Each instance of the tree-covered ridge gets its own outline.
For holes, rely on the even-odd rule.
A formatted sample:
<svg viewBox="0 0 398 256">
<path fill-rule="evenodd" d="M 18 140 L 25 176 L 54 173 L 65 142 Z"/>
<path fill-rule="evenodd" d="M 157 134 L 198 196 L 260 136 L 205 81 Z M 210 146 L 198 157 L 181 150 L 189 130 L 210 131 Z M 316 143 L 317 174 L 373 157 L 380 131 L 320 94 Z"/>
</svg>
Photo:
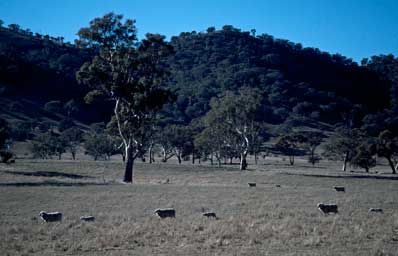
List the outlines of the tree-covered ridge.
<svg viewBox="0 0 398 256">
<path fill-rule="evenodd" d="M 272 123 L 281 123 L 297 117 L 332 123 L 340 122 L 342 114 L 351 110 L 354 105 L 360 105 L 364 114 L 381 110 L 390 106 L 390 100 L 394 104 L 393 72 L 389 66 L 397 66 L 395 56 L 378 56 L 364 61 L 361 66 L 349 59 L 338 54 L 332 55 L 314 48 L 304 48 L 301 44 L 274 38 L 267 34 L 256 35 L 254 30 L 248 33 L 227 25 L 220 30 L 211 27 L 205 32 L 185 32 L 171 38 L 170 43 L 174 49 L 174 54 L 169 57 L 168 62 L 170 66 L 171 78 L 169 86 L 177 96 L 175 103 L 166 105 L 163 112 L 163 123 L 188 124 L 192 119 L 204 116 L 210 109 L 209 101 L 213 97 L 220 97 L 227 91 L 237 91 L 244 86 L 258 88 L 264 95 L 262 106 L 262 121 Z M 83 63 L 91 58 L 94 49 L 77 40 L 78 44 L 64 43 L 62 38 L 38 34 L 11 24 L 6 28 L 0 27 L 0 85 L 4 96 L 39 99 L 40 104 L 59 99 L 63 104 L 75 97 L 84 110 L 83 99 L 88 89 L 78 85 L 75 79 L 75 73 Z M 94 115 L 91 111 L 89 114 L 82 112 L 77 115 Z M 108 116 L 100 115 L 106 119 L 110 119 L 108 111 Z M 103 113 L 100 106 L 95 107 Z"/>
<path fill-rule="evenodd" d="M 176 53 L 170 60 L 173 70 L 173 77 L 175 81 L 172 87 L 179 90 L 179 97 L 177 103 L 179 111 L 177 115 L 185 114 L 185 119 L 201 116 L 209 110 L 209 98 L 219 96 L 227 90 L 235 91 L 242 87 L 255 87 L 264 91 L 268 102 L 263 107 L 269 122 L 281 122 L 293 111 L 308 117 L 312 116 L 324 120 L 336 122 L 338 118 L 336 112 L 349 110 L 354 104 L 361 104 L 369 111 L 379 110 L 388 107 L 389 103 L 388 94 L 389 84 L 374 73 L 339 54 L 332 55 L 313 48 L 303 48 L 301 44 L 296 44 L 286 40 L 276 39 L 268 35 L 255 36 L 253 32 L 243 32 L 230 26 L 224 26 L 222 30 L 217 30 L 210 28 L 204 33 L 183 33 L 170 39 Z"/>
</svg>

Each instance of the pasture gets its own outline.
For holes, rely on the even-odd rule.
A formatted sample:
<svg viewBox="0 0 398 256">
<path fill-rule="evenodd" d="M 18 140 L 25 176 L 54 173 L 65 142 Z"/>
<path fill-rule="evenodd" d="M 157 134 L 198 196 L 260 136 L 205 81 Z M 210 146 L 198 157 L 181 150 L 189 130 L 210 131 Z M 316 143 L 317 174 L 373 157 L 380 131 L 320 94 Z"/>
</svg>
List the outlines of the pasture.
<svg viewBox="0 0 398 256">
<path fill-rule="evenodd" d="M 119 161 L 102 161 L 38 160 L 22 159 L 11 165 L 0 165 L 0 255 L 396 255 L 398 248 L 398 176 L 390 176 L 388 166 L 379 166 L 373 169 L 379 174 L 366 174 L 360 171 L 344 173 L 340 171 L 340 163 L 323 161 L 314 167 L 300 160 L 293 166 L 276 159 L 266 159 L 257 166 L 249 165 L 249 171 L 240 172 L 236 166 L 213 167 L 206 164 L 201 165 L 165 163 L 136 163 L 135 168 L 135 185 L 124 185 L 119 182 L 122 176 L 123 166 Z M 65 219 L 59 223 L 43 223 L 37 214 L 41 211 L 61 211 Z M 176 219 L 160 219 L 153 215 L 154 208 L 172 207 L 176 209 Z M 323 215 L 316 207 L 319 202 L 338 204 L 339 214 Z M 220 219 L 208 219 L 202 216 L 202 211 L 215 211 Z M 84 215 L 94 215 L 97 220 L 92 223 L 83 223 L 78 219 Z M 371 207 L 383 208 L 384 213 L 367 213 Z M 345 186 L 346 192 L 335 192 L 333 186 Z M 257 187 L 249 187 L 247 182 L 257 182 Z"/>
</svg>

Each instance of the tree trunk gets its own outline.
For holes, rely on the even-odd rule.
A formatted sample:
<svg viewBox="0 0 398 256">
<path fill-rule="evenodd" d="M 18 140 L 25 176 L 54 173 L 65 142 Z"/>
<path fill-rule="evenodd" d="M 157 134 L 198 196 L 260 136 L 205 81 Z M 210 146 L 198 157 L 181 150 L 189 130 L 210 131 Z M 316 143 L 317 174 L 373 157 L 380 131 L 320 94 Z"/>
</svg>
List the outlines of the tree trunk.
<svg viewBox="0 0 398 256">
<path fill-rule="evenodd" d="M 290 165 L 294 165 L 294 156 L 292 155 L 290 156 L 289 157 L 289 161 Z"/>
<path fill-rule="evenodd" d="M 181 154 L 179 153 L 175 154 L 177 155 L 178 163 L 181 164 L 182 163 L 181 158 Z"/>
<path fill-rule="evenodd" d="M 367 167 L 365 167 L 366 174 L 367 173 L 369 172 L 369 168 Z"/>
<path fill-rule="evenodd" d="M 154 161 L 155 162 L 154 154 L 156 154 L 152 151 L 150 155 L 151 158 L 150 158 L 153 164 Z"/>
<path fill-rule="evenodd" d="M 233 157 L 231 155 L 229 163 L 231 166 L 233 163 Z"/>
<path fill-rule="evenodd" d="M 166 151 L 164 147 L 162 147 L 163 157 L 162 162 L 167 162 L 167 155 Z"/>
<path fill-rule="evenodd" d="M 134 160 L 133 151 L 131 147 L 132 146 L 128 146 L 126 150 L 126 163 L 124 177 L 123 182 L 126 183 L 133 183 L 133 170 Z"/>
<path fill-rule="evenodd" d="M 213 162 L 213 153 L 211 153 L 210 158 L 211 165 L 215 164 Z"/>
<path fill-rule="evenodd" d="M 258 163 L 258 155 L 256 151 L 254 154 L 255 161 L 255 165 L 259 164 Z"/>
<path fill-rule="evenodd" d="M 193 151 L 192 154 L 192 164 L 195 164 L 195 155 Z"/>
<path fill-rule="evenodd" d="M 153 160 L 152 155 L 153 146 L 151 145 L 150 145 L 148 150 L 149 158 L 149 163 L 150 165 L 153 161 L 151 160 Z"/>
<path fill-rule="evenodd" d="M 348 153 L 347 151 L 344 157 L 342 171 L 344 171 L 345 173 L 346 169 L 348 160 Z"/>
<path fill-rule="evenodd" d="M 396 170 L 394 165 L 390 157 L 386 157 L 390 166 L 392 170 L 392 174 L 396 174 Z"/>
<path fill-rule="evenodd" d="M 248 163 L 247 165 L 247 161 L 246 159 L 247 153 L 242 153 L 240 157 L 240 170 L 246 170 Z"/>
<path fill-rule="evenodd" d="M 76 152 L 71 152 L 72 156 L 72 159 L 75 160 L 76 160 Z"/>
</svg>

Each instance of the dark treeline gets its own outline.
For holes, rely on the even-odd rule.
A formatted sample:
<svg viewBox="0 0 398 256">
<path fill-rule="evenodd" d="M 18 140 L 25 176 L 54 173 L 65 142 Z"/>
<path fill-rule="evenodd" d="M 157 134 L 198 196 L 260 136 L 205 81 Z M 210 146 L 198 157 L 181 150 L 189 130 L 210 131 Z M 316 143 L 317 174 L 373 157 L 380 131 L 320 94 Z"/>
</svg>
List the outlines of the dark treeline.
<svg viewBox="0 0 398 256">
<path fill-rule="evenodd" d="M 77 145 L 84 140 L 86 144 L 86 152 L 96 159 L 118 153 L 128 159 L 130 147 L 120 135 L 129 134 L 134 141 L 137 135 L 131 134 L 132 125 L 121 128 L 120 121 L 130 124 L 137 115 L 137 108 L 141 108 L 143 117 L 151 116 L 151 120 L 134 130 L 140 132 L 140 146 L 133 158 L 146 156 L 150 163 L 156 151 L 165 162 L 173 155 L 180 161 L 189 159 L 193 162 L 205 159 L 220 165 L 238 159 L 242 170 L 247 166 L 246 155 L 254 155 L 256 162 L 259 155 L 272 153 L 287 155 L 292 165 L 295 156 L 307 154 L 309 162 L 314 164 L 321 159 L 315 150 L 325 141 L 326 157 L 343 159 L 345 171 L 347 162 L 367 170 L 375 165 L 374 156 L 385 157 L 395 173 L 395 145 L 398 132 L 397 107 L 398 89 L 398 59 L 391 55 L 372 56 L 359 64 L 339 54 L 332 54 L 265 34 L 257 35 L 255 30 L 248 32 L 227 25 L 218 30 L 211 26 L 206 32 L 185 32 L 171 38 L 170 42 L 165 42 L 162 36 L 149 34 L 140 42 L 136 37 L 135 21 L 129 20 L 122 24 L 122 16 L 108 14 L 91 22 L 89 27 L 80 30 L 75 44 L 64 43 L 63 39 L 35 34 L 12 24 L 7 27 L 0 27 L 0 104 L 11 100 L 14 105 L 1 114 L 15 124 L 23 113 L 29 117 L 27 105 L 17 105 L 24 100 L 36 103 L 44 114 L 52 115 L 57 122 L 47 125 L 36 112 L 36 124 L 24 124 L 31 136 L 23 136 L 24 132 L 18 131 L 18 139 L 36 137 L 33 147 L 38 157 L 61 156 L 68 148 L 61 143 L 75 141 L 69 146 L 74 159 Z M 133 107 L 137 99 L 130 95 L 131 83 L 123 80 L 129 73 L 122 70 L 135 68 L 140 75 L 135 86 L 145 81 L 147 88 L 159 88 L 160 76 L 162 90 L 172 93 L 158 102 L 159 106 L 165 103 L 159 111 L 146 112 L 149 104 L 149 91 L 141 94 L 148 98 Z M 94 125 L 83 135 L 73 129 L 76 119 L 86 124 L 104 122 L 100 126 Z M 116 35 L 110 40 L 102 35 L 100 27 L 112 22 L 108 35 Z M 155 55 L 157 47 L 168 48 L 168 54 Z M 120 69 L 113 70 L 113 76 L 109 76 L 108 66 L 116 63 Z M 150 62 L 149 56 L 158 59 L 162 67 Z M 276 138 L 272 146 L 267 142 L 271 136 Z M 152 70 L 159 75 L 159 80 L 151 75 Z M 48 147 L 59 143 L 62 149 Z M 122 61 L 133 58 L 137 63 Z M 126 106 L 135 108 L 131 114 Z M 119 108 L 115 101 L 125 105 Z M 120 149 L 124 142 L 126 151 Z"/>
</svg>

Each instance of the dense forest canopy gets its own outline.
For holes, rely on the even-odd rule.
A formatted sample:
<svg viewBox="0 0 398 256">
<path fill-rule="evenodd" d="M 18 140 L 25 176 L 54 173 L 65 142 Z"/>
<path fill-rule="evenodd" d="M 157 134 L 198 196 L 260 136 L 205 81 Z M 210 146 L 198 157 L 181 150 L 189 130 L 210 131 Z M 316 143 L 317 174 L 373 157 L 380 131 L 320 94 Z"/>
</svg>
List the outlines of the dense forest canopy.
<svg viewBox="0 0 398 256">
<path fill-rule="evenodd" d="M 330 54 L 315 48 L 305 48 L 301 44 L 275 38 L 267 34 L 255 35 L 255 31 L 247 32 L 226 24 L 220 31 L 211 26 L 206 32 L 185 32 L 171 38 L 170 43 L 176 52 L 167 59 L 170 66 L 171 78 L 168 86 L 176 95 L 176 102 L 165 105 L 162 117 L 164 123 L 187 124 L 196 118 L 204 116 L 210 108 L 209 102 L 212 97 L 220 97 L 227 91 L 236 91 L 243 87 L 259 88 L 265 96 L 262 105 L 263 121 L 276 124 L 284 122 L 294 116 L 312 119 L 333 124 L 341 121 L 342 113 L 349 112 L 354 105 L 360 106 L 363 114 L 380 111 L 396 104 L 396 78 L 397 60 L 393 55 L 386 56 L 382 55 L 363 60 L 361 65 L 339 54 Z M 13 99 L 30 99 L 43 105 L 47 102 L 57 100 L 65 103 L 72 98 L 76 99 L 81 108 L 75 117 L 86 122 L 109 120 L 111 114 L 106 107 L 96 106 L 101 115 L 97 115 L 83 100 L 88 89 L 76 83 L 75 73 L 84 62 L 91 58 L 96 50 L 78 42 L 77 44 L 65 43 L 61 37 L 56 38 L 46 35 L 35 34 L 14 24 L 0 28 L 0 81 L 2 96 Z"/>
</svg>

